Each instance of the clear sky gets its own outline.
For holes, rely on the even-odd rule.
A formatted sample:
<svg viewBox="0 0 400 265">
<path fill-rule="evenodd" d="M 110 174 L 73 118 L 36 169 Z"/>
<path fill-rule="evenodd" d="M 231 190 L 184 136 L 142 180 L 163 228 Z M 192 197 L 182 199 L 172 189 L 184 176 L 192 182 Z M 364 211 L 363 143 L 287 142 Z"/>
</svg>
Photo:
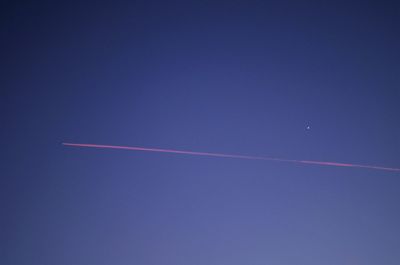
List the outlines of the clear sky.
<svg viewBox="0 0 400 265">
<path fill-rule="evenodd" d="M 0 264 L 9 265 L 263 265 L 267 264 L 280 265 L 400 265 L 400 173 L 358 168 L 333 167 L 186 155 L 67 147 L 62 142 L 120 145 L 272 157 L 284 159 L 328 161 L 400 168 L 400 5 L 394 1 L 163 1 L 3 1 L 0 6 L 0 66 L 1 167 L 0 186 Z"/>
</svg>

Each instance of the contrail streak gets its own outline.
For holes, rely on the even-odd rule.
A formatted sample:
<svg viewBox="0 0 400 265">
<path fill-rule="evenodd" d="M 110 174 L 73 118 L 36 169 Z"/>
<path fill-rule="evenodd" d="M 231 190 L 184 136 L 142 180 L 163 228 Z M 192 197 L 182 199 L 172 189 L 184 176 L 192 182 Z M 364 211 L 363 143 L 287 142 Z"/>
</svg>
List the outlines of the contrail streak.
<svg viewBox="0 0 400 265">
<path fill-rule="evenodd" d="M 331 162 L 315 161 L 303 160 L 283 159 L 270 157 L 258 156 L 254 156 L 231 154 L 200 152 L 191 151 L 168 149 L 152 148 L 129 146 L 105 145 L 96 144 L 76 143 L 61 143 L 65 146 L 78 147 L 90 148 L 111 149 L 118 149 L 136 151 L 158 152 L 163 153 L 168 153 L 181 154 L 201 156 L 213 157 L 228 158 L 243 159 L 256 160 L 261 160 L 283 162 L 302 164 L 326 166 L 345 167 L 361 168 L 370 169 L 400 172 L 400 168 L 394 168 L 378 166 L 366 165 L 354 164 Z"/>
</svg>

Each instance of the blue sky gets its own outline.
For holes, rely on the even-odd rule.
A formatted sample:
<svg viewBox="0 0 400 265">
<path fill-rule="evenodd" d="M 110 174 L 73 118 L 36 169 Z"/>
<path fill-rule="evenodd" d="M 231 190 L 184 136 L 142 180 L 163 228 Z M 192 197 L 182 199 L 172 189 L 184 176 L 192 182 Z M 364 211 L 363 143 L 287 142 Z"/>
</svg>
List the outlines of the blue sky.
<svg viewBox="0 0 400 265">
<path fill-rule="evenodd" d="M 174 1 L 20 2 L 5 1 L 2 9 L 1 30 L 4 40 L 1 44 L 2 68 L 1 90 L 2 148 L 1 200 L 0 264 L 66 264 L 211 265 L 268 264 L 285 265 L 342 264 L 385 265 L 398 264 L 400 259 L 399 173 L 372 170 L 252 161 L 108 150 L 66 148 L 60 143 L 67 142 L 124 145 L 275 157 L 287 159 L 312 160 L 400 167 L 399 20 L 399 5 L 384 1 Z"/>
</svg>

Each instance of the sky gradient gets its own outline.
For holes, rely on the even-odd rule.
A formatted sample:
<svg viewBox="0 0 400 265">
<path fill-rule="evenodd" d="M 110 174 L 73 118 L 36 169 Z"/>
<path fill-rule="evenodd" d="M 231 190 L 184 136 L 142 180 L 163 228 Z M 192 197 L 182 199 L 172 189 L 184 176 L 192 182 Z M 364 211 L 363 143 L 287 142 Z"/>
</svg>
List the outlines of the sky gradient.
<svg viewBox="0 0 400 265">
<path fill-rule="evenodd" d="M 163 153 L 66 147 L 62 143 L 85 143 L 260 156 L 307 161 L 325 161 L 400 168 L 400 15 L 399 3 L 385 1 L 139 1 L 5 1 L 1 3 L 1 110 L 0 247 L 0 265 L 123 265 L 127 264 L 146 265 L 355 265 L 398 265 L 400 261 L 400 173 L 349 167 L 337 167 L 193 156 L 167 155 Z"/>
</svg>

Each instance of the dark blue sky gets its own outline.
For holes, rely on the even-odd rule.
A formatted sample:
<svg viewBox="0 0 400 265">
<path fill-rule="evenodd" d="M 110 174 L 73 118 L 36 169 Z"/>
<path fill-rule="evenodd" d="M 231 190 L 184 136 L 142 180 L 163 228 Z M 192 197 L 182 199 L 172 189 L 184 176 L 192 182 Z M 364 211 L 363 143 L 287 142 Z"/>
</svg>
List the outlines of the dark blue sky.
<svg viewBox="0 0 400 265">
<path fill-rule="evenodd" d="M 383 1 L 149 1 L 36 1 L 28 2 L 4 1 L 1 5 L 1 115 L 2 129 L 0 203 L 0 265 L 85 265 L 89 264 L 186 265 L 326 265 L 333 264 L 394 265 L 400 263 L 400 173 L 344 168 L 125 151 L 74 148 L 62 146 L 61 142 L 112 144 L 279 157 L 288 159 L 315 160 L 400 167 L 400 15 L 400 5 Z"/>
</svg>

